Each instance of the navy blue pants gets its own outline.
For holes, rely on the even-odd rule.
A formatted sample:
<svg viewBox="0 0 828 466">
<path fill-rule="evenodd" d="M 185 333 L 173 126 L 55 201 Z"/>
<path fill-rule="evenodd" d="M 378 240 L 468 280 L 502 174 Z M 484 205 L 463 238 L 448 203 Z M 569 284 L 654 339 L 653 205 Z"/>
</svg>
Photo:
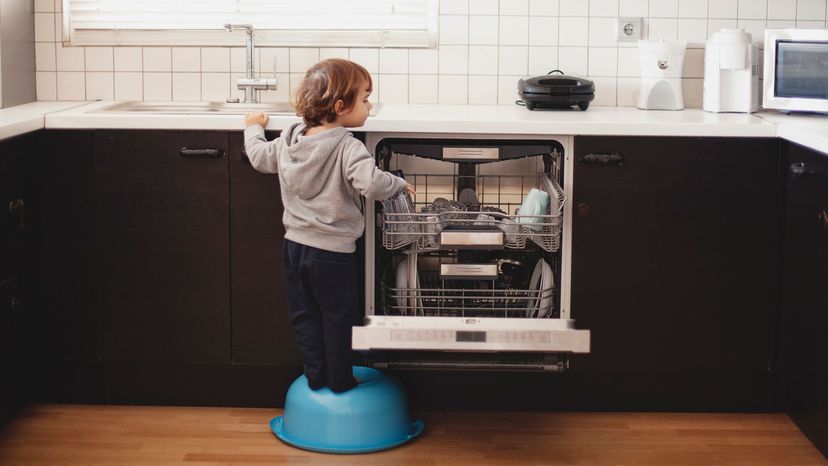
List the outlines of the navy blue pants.
<svg viewBox="0 0 828 466">
<path fill-rule="evenodd" d="M 291 325 L 304 363 L 304 371 L 310 388 L 315 390 L 327 386 L 334 392 L 343 392 L 357 385 L 352 375 L 352 326 L 356 324 L 359 316 L 357 253 L 341 253 L 324 250 L 304 245 L 285 239 L 283 257 Z"/>
</svg>

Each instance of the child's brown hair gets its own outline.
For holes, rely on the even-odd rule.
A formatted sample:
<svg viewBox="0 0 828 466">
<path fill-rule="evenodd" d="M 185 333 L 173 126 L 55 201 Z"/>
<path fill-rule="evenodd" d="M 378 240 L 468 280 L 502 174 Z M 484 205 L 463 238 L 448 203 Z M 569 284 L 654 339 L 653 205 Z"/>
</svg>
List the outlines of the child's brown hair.
<svg viewBox="0 0 828 466">
<path fill-rule="evenodd" d="M 344 104 L 343 110 L 348 110 L 354 106 L 364 82 L 368 84 L 368 90 L 372 90 L 372 79 L 368 71 L 362 66 L 349 60 L 333 58 L 324 60 L 311 67 L 306 73 L 300 86 L 295 95 L 294 104 L 297 115 L 302 117 L 305 123 L 309 127 L 319 126 L 325 122 L 333 122 L 336 118 L 335 104 L 338 100 L 342 100 Z"/>
</svg>

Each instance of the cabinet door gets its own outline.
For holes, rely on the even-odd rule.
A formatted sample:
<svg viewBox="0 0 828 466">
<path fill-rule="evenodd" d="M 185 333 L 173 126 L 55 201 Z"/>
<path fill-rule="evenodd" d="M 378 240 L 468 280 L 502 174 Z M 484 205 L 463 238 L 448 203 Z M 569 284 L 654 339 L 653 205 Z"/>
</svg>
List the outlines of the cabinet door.
<svg viewBox="0 0 828 466">
<path fill-rule="evenodd" d="M 101 316 L 102 355 L 105 362 L 230 362 L 229 235 L 227 136 L 225 132 L 169 131 L 97 131 L 95 135 L 95 184 L 97 293 Z"/>
<path fill-rule="evenodd" d="M 25 199 L 24 188 L 27 172 L 25 168 L 26 164 L 31 158 L 28 146 L 33 142 L 30 138 L 24 136 L 0 141 L 0 281 L 18 273 L 21 260 L 21 236 L 28 220 L 26 214 L 26 202 L 32 199 Z"/>
<path fill-rule="evenodd" d="M 780 318 L 781 335 L 780 342 L 780 362 L 787 405 L 792 418 L 824 454 L 828 454 L 828 312 L 828 295 L 825 288 L 828 283 L 828 154 L 822 154 L 795 144 L 790 144 L 787 178 L 782 307 Z"/>
<path fill-rule="evenodd" d="M 231 241 L 232 256 L 231 261 L 233 361 L 243 363 L 278 363 L 299 364 L 301 360 L 298 355 L 289 321 L 282 261 L 282 246 L 285 231 L 282 222 L 283 209 L 280 196 L 279 180 L 277 175 L 265 175 L 254 170 L 243 152 L 243 133 L 231 133 L 230 137 Z M 278 137 L 277 133 L 267 133 L 268 140 Z"/>
<path fill-rule="evenodd" d="M 21 391 L 20 368 L 21 362 L 19 358 L 20 354 L 16 347 L 21 338 L 14 331 L 12 303 L 16 297 L 14 277 L 0 281 L 0 374 L 3 374 L 0 378 L 0 428 L 14 416 L 21 405 Z"/>
<path fill-rule="evenodd" d="M 40 265 L 38 273 L 43 292 L 28 298 L 38 298 L 37 308 L 42 314 L 37 326 L 44 331 L 36 339 L 41 357 L 50 363 L 70 362 L 93 362 L 99 360 L 98 315 L 95 303 L 95 278 L 93 269 L 95 253 L 95 228 L 93 142 L 93 131 L 50 130 L 40 134 L 36 160 L 40 182 L 40 195 L 31 220 L 40 242 L 35 261 Z"/>
<path fill-rule="evenodd" d="M 775 140 L 724 138 L 587 137 L 575 139 L 572 271 L 572 311 L 579 327 L 592 330 L 592 353 L 579 359 L 576 367 L 587 370 L 692 373 L 767 374 L 769 363 L 770 319 L 777 299 L 778 189 L 778 144 Z"/>
</svg>

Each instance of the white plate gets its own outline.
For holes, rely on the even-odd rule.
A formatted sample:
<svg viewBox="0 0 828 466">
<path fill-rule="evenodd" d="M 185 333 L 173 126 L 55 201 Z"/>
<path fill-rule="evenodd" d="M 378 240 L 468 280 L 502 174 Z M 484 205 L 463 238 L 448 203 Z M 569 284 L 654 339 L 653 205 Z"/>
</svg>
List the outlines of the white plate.
<svg viewBox="0 0 828 466">
<path fill-rule="evenodd" d="M 409 290 L 418 288 L 420 283 L 418 269 L 418 255 L 412 254 L 399 263 L 396 270 L 396 282 L 395 282 L 397 306 L 402 316 L 411 315 L 422 314 L 422 300 L 418 292 Z M 414 279 L 412 280 L 412 271 Z"/>
<path fill-rule="evenodd" d="M 409 262 L 408 287 L 412 289 L 418 289 L 420 286 L 418 258 L 418 254 L 411 254 L 409 257 Z M 419 291 L 413 291 L 409 293 L 408 308 L 412 315 L 422 314 L 423 312 L 422 308 L 423 306 Z"/>
<path fill-rule="evenodd" d="M 529 318 L 533 317 L 537 310 L 539 300 L 533 292 L 538 290 L 541 284 L 541 276 L 542 278 L 544 260 L 540 259 L 536 264 L 531 277 L 529 287 L 529 298 L 527 301 L 526 317 Z"/>
<path fill-rule="evenodd" d="M 542 263 L 541 284 L 540 288 L 541 296 L 537 316 L 539 318 L 547 317 L 551 313 L 553 301 L 555 284 L 554 274 L 549 264 L 545 260 L 541 259 Z"/>
<path fill-rule="evenodd" d="M 404 289 L 408 288 L 408 259 L 403 259 L 398 265 L 396 271 L 396 280 L 395 285 L 397 297 L 397 305 L 402 315 L 406 315 L 407 309 L 407 298 L 405 298 Z"/>
</svg>

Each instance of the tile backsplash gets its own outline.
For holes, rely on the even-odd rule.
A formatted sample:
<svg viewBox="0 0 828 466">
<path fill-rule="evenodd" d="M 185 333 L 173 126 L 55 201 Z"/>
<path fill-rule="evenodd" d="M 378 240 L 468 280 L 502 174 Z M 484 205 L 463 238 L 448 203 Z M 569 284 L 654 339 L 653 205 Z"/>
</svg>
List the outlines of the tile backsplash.
<svg viewBox="0 0 828 466">
<path fill-rule="evenodd" d="M 439 45 L 436 49 L 354 48 L 298 48 L 256 47 L 256 69 L 262 75 L 279 77 L 279 90 L 262 92 L 261 101 L 285 101 L 306 69 L 318 60 L 331 57 L 348 58 L 365 66 L 374 77 L 374 101 L 389 103 L 509 104 L 517 99 L 516 86 L 518 79 L 560 69 L 567 74 L 588 77 L 596 83 L 595 105 L 634 106 L 638 90 L 638 54 L 635 43 L 618 43 L 615 38 L 616 17 L 643 17 L 643 38 L 687 41 L 683 86 L 686 107 L 701 107 L 702 94 L 704 41 L 721 28 L 742 27 L 753 34 L 754 40 L 761 43 L 764 28 L 826 28 L 828 0 L 440 0 Z M 244 75 L 244 47 L 71 47 L 61 44 L 61 0 L 35 0 L 35 39 L 38 100 L 96 100 L 219 101 L 244 95 L 235 88 L 235 80 Z"/>
</svg>

